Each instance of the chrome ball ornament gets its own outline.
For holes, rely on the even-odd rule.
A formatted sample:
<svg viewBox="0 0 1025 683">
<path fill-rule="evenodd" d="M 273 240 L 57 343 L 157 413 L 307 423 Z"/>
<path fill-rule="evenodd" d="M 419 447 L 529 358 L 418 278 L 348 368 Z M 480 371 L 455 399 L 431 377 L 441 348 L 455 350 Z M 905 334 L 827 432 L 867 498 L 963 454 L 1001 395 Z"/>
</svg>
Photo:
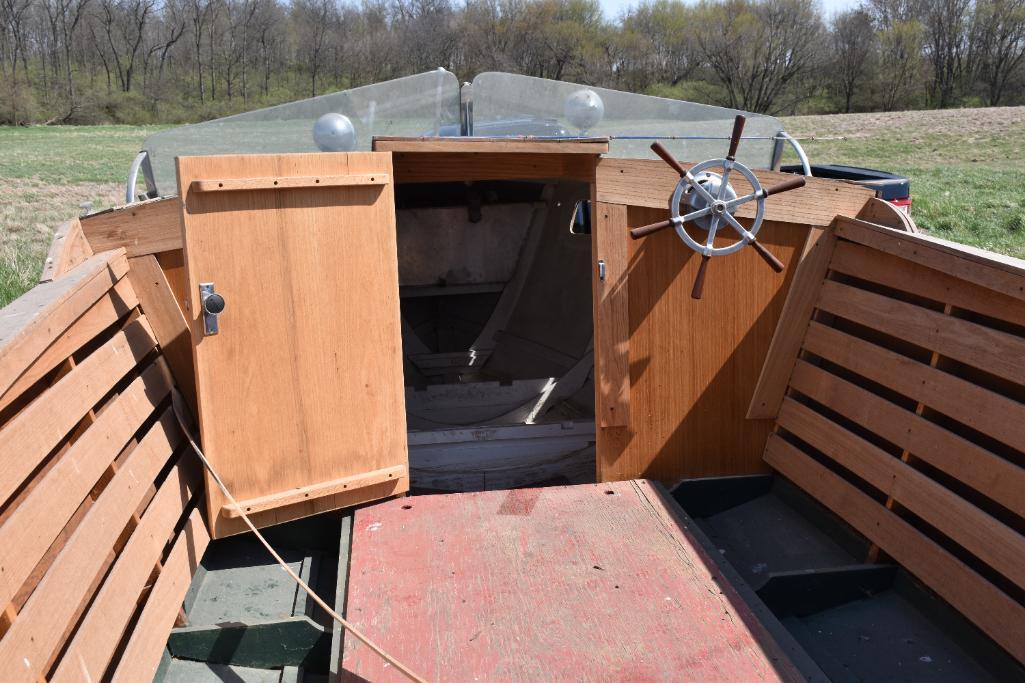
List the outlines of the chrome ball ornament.
<svg viewBox="0 0 1025 683">
<path fill-rule="evenodd" d="M 313 127 L 313 134 L 314 142 L 321 151 L 328 152 L 344 152 L 353 151 L 357 145 L 356 132 L 351 120 L 343 114 L 331 112 L 323 115 L 318 118 Z"/>
</svg>

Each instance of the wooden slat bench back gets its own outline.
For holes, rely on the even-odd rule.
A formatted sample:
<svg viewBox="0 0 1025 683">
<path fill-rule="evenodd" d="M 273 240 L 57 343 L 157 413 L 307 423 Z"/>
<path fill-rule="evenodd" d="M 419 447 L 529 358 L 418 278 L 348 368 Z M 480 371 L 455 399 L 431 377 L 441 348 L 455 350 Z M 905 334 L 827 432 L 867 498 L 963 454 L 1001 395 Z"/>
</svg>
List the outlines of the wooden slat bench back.
<svg viewBox="0 0 1025 683">
<path fill-rule="evenodd" d="M 201 514 L 202 478 L 170 405 L 173 377 L 151 320 L 133 285 L 124 248 L 85 257 L 0 311 L 0 667 L 4 680 L 148 680 L 154 674 L 189 583 L 209 539 Z"/>
<path fill-rule="evenodd" d="M 823 272 L 810 295 L 816 301 L 809 314 L 784 319 L 779 328 L 804 330 L 799 354 L 789 373 L 765 453 L 765 460 L 876 544 L 872 555 L 889 554 L 1021 662 L 1025 662 L 1025 419 L 1025 262 L 998 256 L 840 216 L 831 228 Z"/>
</svg>

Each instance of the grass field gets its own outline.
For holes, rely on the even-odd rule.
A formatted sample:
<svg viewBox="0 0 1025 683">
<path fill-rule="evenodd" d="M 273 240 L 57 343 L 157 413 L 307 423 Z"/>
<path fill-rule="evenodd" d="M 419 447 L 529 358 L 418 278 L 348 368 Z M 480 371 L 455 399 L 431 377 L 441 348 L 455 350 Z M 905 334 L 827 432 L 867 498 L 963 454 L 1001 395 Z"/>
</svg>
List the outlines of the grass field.
<svg viewBox="0 0 1025 683">
<path fill-rule="evenodd" d="M 797 117 L 785 119 L 786 129 L 798 138 L 830 138 L 801 141 L 813 163 L 840 163 L 894 171 L 912 178 L 913 216 L 921 228 L 942 237 L 1025 258 L 1025 107 L 1010 108 Z M 158 127 L 101 126 L 69 127 L 0 128 L 0 307 L 33 285 L 39 277 L 53 227 L 79 213 L 81 203 L 91 202 L 94 210 L 122 203 L 127 170 L 144 139 Z"/>
</svg>

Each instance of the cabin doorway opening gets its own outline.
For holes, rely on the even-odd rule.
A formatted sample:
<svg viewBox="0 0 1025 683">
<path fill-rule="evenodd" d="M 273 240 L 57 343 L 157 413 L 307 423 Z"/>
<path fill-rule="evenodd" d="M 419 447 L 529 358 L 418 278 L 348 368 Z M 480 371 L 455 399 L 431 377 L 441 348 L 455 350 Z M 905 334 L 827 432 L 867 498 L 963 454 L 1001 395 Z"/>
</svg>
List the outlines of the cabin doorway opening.
<svg viewBox="0 0 1025 683">
<path fill-rule="evenodd" d="M 595 445 L 591 243 L 588 183 L 570 180 L 490 181 L 398 184 L 396 188 L 396 220 L 410 473 L 414 490 L 423 492 L 483 490 L 595 481 Z"/>
</svg>

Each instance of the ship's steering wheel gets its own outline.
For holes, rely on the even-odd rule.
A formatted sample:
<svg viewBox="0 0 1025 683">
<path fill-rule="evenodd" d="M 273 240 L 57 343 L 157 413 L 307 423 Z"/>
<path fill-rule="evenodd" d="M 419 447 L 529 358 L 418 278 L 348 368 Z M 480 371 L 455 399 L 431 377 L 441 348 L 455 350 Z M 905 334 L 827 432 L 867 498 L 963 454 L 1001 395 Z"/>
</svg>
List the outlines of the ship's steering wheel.
<svg viewBox="0 0 1025 683">
<path fill-rule="evenodd" d="M 735 160 L 746 118 L 738 114 L 735 121 L 728 154 L 725 158 L 706 160 L 688 169 L 684 168 L 661 143 L 655 142 L 650 148 L 681 175 L 669 202 L 671 216 L 668 220 L 630 230 L 631 237 L 637 239 L 673 226 L 680 240 L 703 257 L 691 292 L 694 299 L 701 299 L 707 264 L 711 257 L 730 255 L 750 244 L 765 261 L 777 272 L 782 272 L 784 265 L 761 244 L 757 241 L 756 236 L 763 222 L 765 201 L 768 196 L 805 186 L 805 178 L 799 176 L 764 189 L 756 175 L 745 165 Z M 740 206 L 752 201 L 756 203 L 754 217 L 749 228 L 745 228 L 733 215 Z M 725 246 L 714 247 L 717 232 L 724 224 L 730 226 L 740 237 L 737 241 Z M 753 189 L 749 194 L 738 196 L 729 183 L 731 172 L 739 173 Z M 703 228 L 707 233 L 703 243 L 692 236 L 684 225 L 688 223 Z M 722 169 L 718 174 L 709 169 Z"/>
</svg>

